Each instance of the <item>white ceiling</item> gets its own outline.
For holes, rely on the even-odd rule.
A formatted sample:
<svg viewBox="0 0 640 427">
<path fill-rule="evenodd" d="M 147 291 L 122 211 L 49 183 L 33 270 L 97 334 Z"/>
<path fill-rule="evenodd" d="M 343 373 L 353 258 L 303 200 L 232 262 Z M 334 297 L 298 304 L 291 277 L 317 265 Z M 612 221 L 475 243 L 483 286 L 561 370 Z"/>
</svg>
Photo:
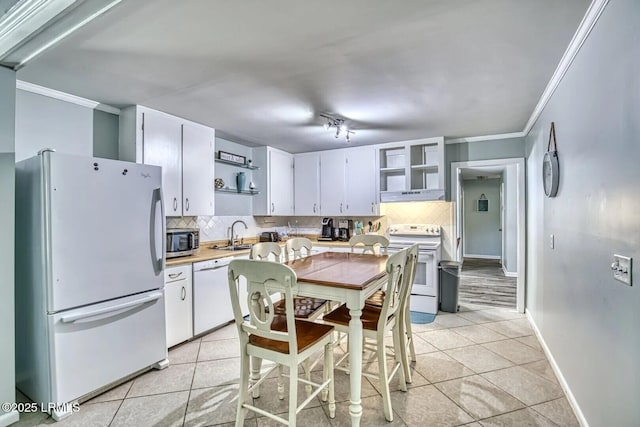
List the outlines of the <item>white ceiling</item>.
<svg viewBox="0 0 640 427">
<path fill-rule="evenodd" d="M 242 142 L 279 147 L 295 153 L 346 146 L 343 138 L 335 139 L 332 132 L 322 129 L 319 113 L 330 112 L 346 118 L 354 131 L 352 146 L 437 136 L 460 137 L 518 132 L 523 129 L 589 4 L 588 0 L 354 0 L 348 1 L 252 0 L 234 1 L 212 0 L 126 0 L 29 63 L 17 73 L 19 79 L 119 107 L 137 103 L 215 127 L 223 137 Z"/>
</svg>

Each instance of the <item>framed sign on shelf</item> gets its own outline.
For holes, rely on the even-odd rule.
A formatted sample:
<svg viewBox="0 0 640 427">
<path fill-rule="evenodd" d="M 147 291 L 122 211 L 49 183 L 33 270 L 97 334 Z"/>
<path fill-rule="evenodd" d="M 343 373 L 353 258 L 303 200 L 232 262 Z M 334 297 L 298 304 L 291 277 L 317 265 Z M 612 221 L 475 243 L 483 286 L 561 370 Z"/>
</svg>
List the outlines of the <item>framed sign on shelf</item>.
<svg viewBox="0 0 640 427">
<path fill-rule="evenodd" d="M 243 165 L 246 164 L 246 157 L 244 156 L 238 155 L 220 150 L 219 151 L 219 158 L 220 160 L 224 160 L 230 162 L 241 164 Z"/>
</svg>

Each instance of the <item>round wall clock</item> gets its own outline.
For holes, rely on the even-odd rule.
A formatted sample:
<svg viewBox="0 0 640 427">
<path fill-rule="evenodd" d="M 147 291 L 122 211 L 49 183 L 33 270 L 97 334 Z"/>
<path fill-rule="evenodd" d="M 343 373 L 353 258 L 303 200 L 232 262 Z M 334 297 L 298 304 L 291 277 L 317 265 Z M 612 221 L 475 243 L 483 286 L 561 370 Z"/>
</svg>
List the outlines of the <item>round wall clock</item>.
<svg viewBox="0 0 640 427">
<path fill-rule="evenodd" d="M 547 197 L 555 197 L 557 193 L 559 182 L 559 165 L 557 151 L 548 151 L 544 154 L 542 171 L 543 177 L 544 192 Z"/>
<path fill-rule="evenodd" d="M 549 140 L 547 151 L 544 155 L 543 159 L 542 170 L 543 184 L 545 195 L 548 197 L 554 197 L 556 196 L 559 184 L 559 164 L 554 122 L 552 122 L 551 125 Z M 552 139 L 554 147 L 551 151 L 551 145 Z"/>
</svg>

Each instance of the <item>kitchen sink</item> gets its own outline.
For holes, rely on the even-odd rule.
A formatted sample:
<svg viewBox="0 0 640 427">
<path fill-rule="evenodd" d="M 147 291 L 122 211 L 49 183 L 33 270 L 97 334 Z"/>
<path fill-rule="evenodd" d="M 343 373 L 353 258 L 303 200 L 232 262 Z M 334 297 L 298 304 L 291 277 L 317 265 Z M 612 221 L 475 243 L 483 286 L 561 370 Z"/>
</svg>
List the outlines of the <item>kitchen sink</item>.
<svg viewBox="0 0 640 427">
<path fill-rule="evenodd" d="M 212 249 L 225 250 L 232 251 L 247 250 L 251 249 L 252 245 L 250 244 L 238 244 L 240 245 L 226 246 L 222 247 L 216 246 L 212 246 Z"/>
</svg>

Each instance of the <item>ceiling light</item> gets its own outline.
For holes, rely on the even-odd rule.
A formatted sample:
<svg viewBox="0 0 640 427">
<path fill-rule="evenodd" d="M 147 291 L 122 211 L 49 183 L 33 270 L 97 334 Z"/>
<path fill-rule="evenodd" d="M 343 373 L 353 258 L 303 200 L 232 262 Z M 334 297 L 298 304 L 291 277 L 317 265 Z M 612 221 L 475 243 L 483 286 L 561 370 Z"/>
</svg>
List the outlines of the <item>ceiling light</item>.
<svg viewBox="0 0 640 427">
<path fill-rule="evenodd" d="M 328 121 L 322 125 L 323 127 L 328 130 L 332 128 L 336 128 L 334 136 L 335 138 L 339 138 L 341 132 L 344 133 L 346 142 L 349 143 L 350 141 L 350 136 L 356 132 L 350 131 L 345 119 L 326 113 L 323 113 L 319 115 Z"/>
</svg>

